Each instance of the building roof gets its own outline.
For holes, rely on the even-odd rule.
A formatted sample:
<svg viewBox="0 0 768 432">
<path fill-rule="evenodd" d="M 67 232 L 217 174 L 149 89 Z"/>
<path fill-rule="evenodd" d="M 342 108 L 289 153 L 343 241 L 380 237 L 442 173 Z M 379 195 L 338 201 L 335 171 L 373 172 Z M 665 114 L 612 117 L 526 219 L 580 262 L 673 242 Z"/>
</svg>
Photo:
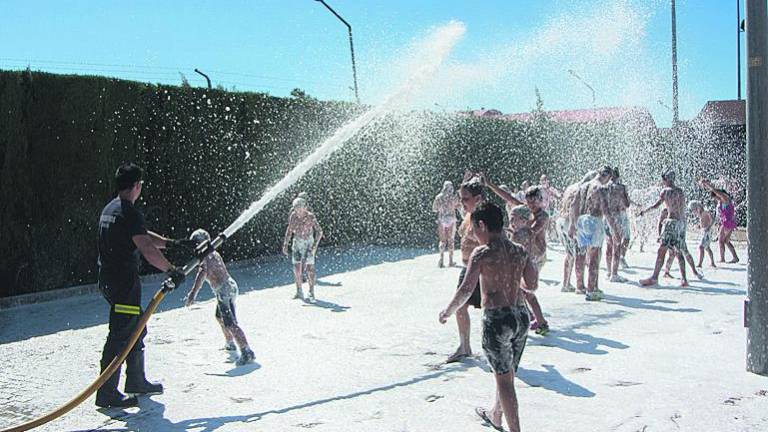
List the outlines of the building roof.
<svg viewBox="0 0 768 432">
<path fill-rule="evenodd" d="M 743 100 L 723 100 L 719 101 L 708 101 L 698 114 L 691 122 L 696 124 L 711 126 L 737 126 L 746 124 L 746 102 Z"/>
</svg>

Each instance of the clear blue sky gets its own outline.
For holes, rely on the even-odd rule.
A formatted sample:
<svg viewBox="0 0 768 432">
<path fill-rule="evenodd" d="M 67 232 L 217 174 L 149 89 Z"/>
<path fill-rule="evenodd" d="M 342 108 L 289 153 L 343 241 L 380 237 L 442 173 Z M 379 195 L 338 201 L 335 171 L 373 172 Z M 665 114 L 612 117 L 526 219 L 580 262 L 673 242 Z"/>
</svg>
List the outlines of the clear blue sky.
<svg viewBox="0 0 768 432">
<path fill-rule="evenodd" d="M 671 106 L 670 19 L 669 0 L 326 0 L 353 25 L 361 97 L 364 102 L 374 102 L 386 93 L 405 47 L 435 27 L 455 19 L 466 24 L 466 34 L 450 56 L 450 72 L 420 104 L 450 110 L 493 106 L 505 112 L 529 111 L 534 103 L 534 87 L 539 87 L 547 109 L 587 108 L 593 104 L 590 91 L 567 72 L 571 68 L 595 89 L 596 106 L 642 105 L 650 109 L 659 124 L 668 126 L 672 114 L 657 101 Z M 33 69 L 64 73 L 89 73 L 145 81 L 179 84 L 181 71 L 194 86 L 205 86 L 205 80 L 192 71 L 197 66 L 225 87 L 287 95 L 296 86 L 321 99 L 353 99 L 350 59 L 346 30 L 321 4 L 313 0 L 187 1 L 0 0 L 0 69 L 18 69 L 30 65 Z M 694 117 L 707 100 L 736 99 L 736 0 L 677 0 L 681 118 Z"/>
</svg>

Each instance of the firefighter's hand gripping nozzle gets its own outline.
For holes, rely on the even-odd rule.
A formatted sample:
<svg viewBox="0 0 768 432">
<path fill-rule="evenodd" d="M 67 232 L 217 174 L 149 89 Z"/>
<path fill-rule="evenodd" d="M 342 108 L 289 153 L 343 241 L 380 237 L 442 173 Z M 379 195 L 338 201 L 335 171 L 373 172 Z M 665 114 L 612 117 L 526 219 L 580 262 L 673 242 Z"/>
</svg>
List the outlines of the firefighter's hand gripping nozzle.
<svg viewBox="0 0 768 432">
<path fill-rule="evenodd" d="M 182 268 L 174 267 L 167 272 L 167 278 L 162 284 L 162 290 L 167 293 L 173 290 L 184 281 L 186 275 L 192 272 L 202 261 L 206 257 L 220 247 L 226 239 L 225 235 L 222 233 L 213 239 L 204 241 L 199 244 L 195 247 L 195 257 Z"/>
</svg>

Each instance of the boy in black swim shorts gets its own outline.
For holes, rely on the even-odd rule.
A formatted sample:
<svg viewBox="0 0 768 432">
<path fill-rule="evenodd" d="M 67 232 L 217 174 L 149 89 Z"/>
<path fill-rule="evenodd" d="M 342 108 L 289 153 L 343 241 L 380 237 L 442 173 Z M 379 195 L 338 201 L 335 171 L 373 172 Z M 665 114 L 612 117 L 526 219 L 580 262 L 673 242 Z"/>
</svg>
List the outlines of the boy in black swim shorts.
<svg viewBox="0 0 768 432">
<path fill-rule="evenodd" d="M 476 285 L 480 282 L 483 313 L 483 348 L 493 371 L 496 382 L 497 402 L 492 410 L 476 409 L 478 415 L 498 430 L 501 426 L 502 415 L 505 414 L 509 431 L 519 431 L 518 405 L 514 387 L 515 372 L 524 348 L 530 321 L 521 288 L 521 281 L 525 282 L 528 288 L 535 290 L 538 284 L 538 272 L 524 248 L 508 239 L 502 232 L 504 222 L 502 211 L 492 203 L 485 202 L 478 205 L 472 213 L 471 218 L 475 233 L 480 245 L 474 249 L 469 258 L 466 274 L 460 287 L 447 307 L 439 314 L 439 320 L 442 324 L 471 298 Z"/>
</svg>

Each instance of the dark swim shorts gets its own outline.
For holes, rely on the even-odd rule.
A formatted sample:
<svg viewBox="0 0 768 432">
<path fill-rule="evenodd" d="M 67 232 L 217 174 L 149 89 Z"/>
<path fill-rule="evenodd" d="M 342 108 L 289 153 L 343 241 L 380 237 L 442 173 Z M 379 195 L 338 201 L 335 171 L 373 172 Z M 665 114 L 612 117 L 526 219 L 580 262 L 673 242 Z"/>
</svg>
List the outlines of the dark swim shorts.
<svg viewBox="0 0 768 432">
<path fill-rule="evenodd" d="M 481 294 L 479 281 L 475 288 L 470 298 L 466 304 L 473 306 L 478 309 L 481 308 Z M 461 286 L 465 277 L 466 273 L 466 268 L 462 268 L 459 279 L 458 283 L 457 288 Z"/>
<path fill-rule="evenodd" d="M 235 313 L 235 307 L 234 300 L 231 298 L 223 301 L 221 300 L 217 301 L 216 318 L 221 319 L 225 327 L 232 327 L 237 325 L 237 321 Z"/>
<path fill-rule="evenodd" d="M 482 346 L 493 372 L 498 375 L 508 373 L 512 370 L 516 371 L 525 347 L 530 321 L 530 317 L 526 306 L 518 305 L 484 310 L 483 320 Z"/>
</svg>

